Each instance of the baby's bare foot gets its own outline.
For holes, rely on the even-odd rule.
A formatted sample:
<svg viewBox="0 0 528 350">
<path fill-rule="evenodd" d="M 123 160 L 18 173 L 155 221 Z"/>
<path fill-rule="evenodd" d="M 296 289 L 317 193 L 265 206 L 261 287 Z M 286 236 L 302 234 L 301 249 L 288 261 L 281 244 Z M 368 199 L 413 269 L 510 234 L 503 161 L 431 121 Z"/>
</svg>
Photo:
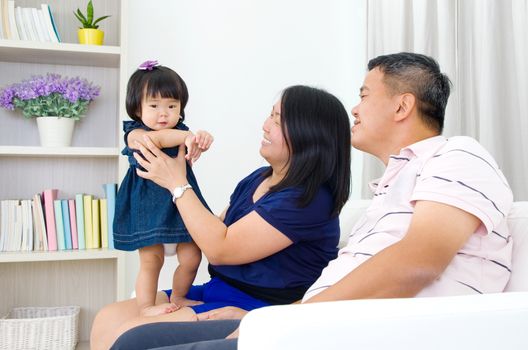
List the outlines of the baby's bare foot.
<svg viewBox="0 0 528 350">
<path fill-rule="evenodd" d="M 163 303 L 165 304 L 156 305 L 147 307 L 141 310 L 140 314 L 142 315 L 140 316 L 155 316 L 173 312 L 179 310 L 180 306 L 170 303 Z"/>
</svg>

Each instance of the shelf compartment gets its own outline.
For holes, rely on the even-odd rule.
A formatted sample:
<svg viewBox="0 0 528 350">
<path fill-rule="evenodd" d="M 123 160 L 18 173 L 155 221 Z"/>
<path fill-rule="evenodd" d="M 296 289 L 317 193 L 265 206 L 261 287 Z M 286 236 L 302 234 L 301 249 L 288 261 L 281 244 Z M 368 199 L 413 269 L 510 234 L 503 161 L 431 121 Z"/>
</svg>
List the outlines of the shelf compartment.
<svg viewBox="0 0 528 350">
<path fill-rule="evenodd" d="M 19 262 L 55 261 L 63 261 L 67 260 L 71 261 L 78 260 L 88 260 L 111 259 L 117 259 L 122 253 L 116 250 L 104 248 L 98 249 L 74 250 L 50 251 L 32 251 L 26 252 L 22 251 L 10 252 L 0 252 L 0 263 Z"/>
<path fill-rule="evenodd" d="M 71 65 L 118 68 L 120 64 L 121 48 L 117 46 L 108 46 L 86 45 L 67 43 L 38 42 L 32 41 L 10 40 L 0 39 L 0 61 L 9 62 L 66 65 Z"/>
<path fill-rule="evenodd" d="M 28 146 L 0 146 L 0 156 L 17 157 L 25 156 L 32 157 L 52 157 L 56 156 L 59 157 L 117 157 L 121 154 L 118 148 L 110 147 L 50 147 Z"/>
</svg>

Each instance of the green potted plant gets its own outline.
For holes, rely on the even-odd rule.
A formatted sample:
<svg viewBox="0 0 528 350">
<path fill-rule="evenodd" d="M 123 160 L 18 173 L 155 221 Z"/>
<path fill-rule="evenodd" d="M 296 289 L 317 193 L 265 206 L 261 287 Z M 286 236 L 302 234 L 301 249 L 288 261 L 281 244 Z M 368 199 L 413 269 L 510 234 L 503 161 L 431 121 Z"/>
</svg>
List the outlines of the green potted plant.
<svg viewBox="0 0 528 350">
<path fill-rule="evenodd" d="M 104 36 L 104 32 L 98 29 L 99 27 L 98 23 L 107 18 L 111 16 L 107 15 L 94 19 L 94 11 L 92 1 L 90 0 L 88 3 L 85 16 L 78 8 L 74 14 L 81 23 L 83 27 L 79 27 L 78 34 L 79 43 L 84 44 L 99 45 L 103 45 Z"/>
<path fill-rule="evenodd" d="M 96 86 L 84 79 L 77 77 L 73 78 L 61 77 L 61 75 L 49 73 L 45 76 L 39 75 L 27 80 L 4 87 L 0 91 L 0 107 L 11 110 L 20 109 L 25 118 L 36 118 L 42 147 L 65 147 L 70 146 L 75 121 L 84 116 L 90 103 L 99 95 L 100 87 Z"/>
</svg>

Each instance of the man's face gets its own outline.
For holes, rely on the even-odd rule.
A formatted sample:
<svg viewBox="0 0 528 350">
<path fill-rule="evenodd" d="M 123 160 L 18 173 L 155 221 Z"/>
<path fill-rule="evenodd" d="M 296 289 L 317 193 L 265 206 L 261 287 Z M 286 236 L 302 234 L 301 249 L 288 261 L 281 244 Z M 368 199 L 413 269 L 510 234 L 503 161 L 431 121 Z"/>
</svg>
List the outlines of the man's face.
<svg viewBox="0 0 528 350">
<path fill-rule="evenodd" d="M 390 145 L 390 136 L 395 132 L 394 127 L 394 116 L 398 107 L 397 96 L 391 96 L 383 80 L 384 75 L 377 67 L 366 74 L 363 85 L 360 90 L 360 102 L 352 110 L 352 114 L 355 118 L 353 126 L 351 130 L 352 134 L 351 142 L 353 147 L 377 156 L 386 152 L 386 145 Z"/>
</svg>

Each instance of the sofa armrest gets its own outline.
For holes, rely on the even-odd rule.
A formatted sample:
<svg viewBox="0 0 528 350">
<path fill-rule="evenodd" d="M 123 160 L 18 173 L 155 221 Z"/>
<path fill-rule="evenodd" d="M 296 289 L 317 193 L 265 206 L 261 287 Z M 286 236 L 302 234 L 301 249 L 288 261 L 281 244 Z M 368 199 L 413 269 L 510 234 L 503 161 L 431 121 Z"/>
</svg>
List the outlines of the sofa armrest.
<svg viewBox="0 0 528 350">
<path fill-rule="evenodd" d="M 361 300 L 267 307 L 250 312 L 242 321 L 238 346 L 239 350 L 283 349 L 443 349 L 528 349 L 528 333 L 525 328 L 528 323 L 528 292 L 480 295 L 445 297 L 397 299 Z"/>
</svg>

